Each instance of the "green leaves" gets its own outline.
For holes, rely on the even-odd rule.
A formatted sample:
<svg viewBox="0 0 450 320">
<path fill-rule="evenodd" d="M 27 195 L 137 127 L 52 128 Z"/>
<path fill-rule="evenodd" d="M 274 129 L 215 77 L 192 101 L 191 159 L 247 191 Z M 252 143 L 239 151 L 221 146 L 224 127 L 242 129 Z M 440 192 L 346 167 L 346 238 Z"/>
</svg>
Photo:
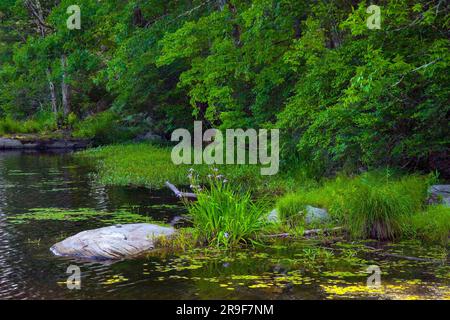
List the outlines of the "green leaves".
<svg viewBox="0 0 450 320">
<path fill-rule="evenodd" d="M 227 247 L 235 247 L 245 242 L 254 240 L 259 232 L 264 228 L 266 216 L 269 213 L 267 205 L 257 204 L 252 200 L 250 193 L 242 193 L 228 183 L 220 181 L 211 181 L 208 190 L 197 193 L 197 202 L 187 204 L 189 212 L 193 220 L 194 227 L 198 230 L 201 240 L 208 244 Z"/>
<path fill-rule="evenodd" d="M 68 1 L 43 1 L 45 22 L 53 28 L 44 37 L 36 31 L 36 25 L 21 1 L 9 0 L 0 5 L 2 23 L 0 30 L 0 44 L 0 108 L 2 116 L 27 117 L 50 105 L 49 80 L 57 88 L 61 88 L 62 76 L 72 88 L 72 111 L 81 119 L 111 108 L 124 118 L 130 115 L 142 115 L 142 119 L 151 118 L 155 131 L 168 136 L 174 128 L 190 127 L 194 119 L 204 120 L 219 128 L 277 127 L 282 129 L 284 152 L 282 163 L 301 160 L 323 166 L 330 172 L 345 165 L 349 167 L 420 164 L 425 167 L 431 153 L 448 152 L 449 73 L 448 12 L 441 1 L 377 1 L 381 9 L 381 29 L 367 28 L 367 1 L 360 1 L 356 7 L 347 1 L 302 1 L 292 0 L 226 1 L 222 6 L 216 1 L 165 1 L 81 0 L 77 3 L 81 9 L 81 30 L 69 30 L 66 26 Z M 62 70 L 60 61 L 62 53 L 67 56 L 67 67 Z"/>
<path fill-rule="evenodd" d="M 377 166 L 385 164 L 404 165 L 411 161 L 421 161 L 427 157 L 430 151 L 435 152 L 442 149 L 443 144 L 448 144 L 448 126 L 442 122 L 448 121 L 448 104 L 441 100 L 445 95 L 448 100 L 448 80 L 447 73 L 440 69 L 444 64 L 448 66 L 448 46 L 442 35 L 423 25 L 418 29 L 419 21 L 426 20 L 425 13 L 416 14 L 422 6 L 411 6 L 405 1 L 388 2 L 381 8 L 384 15 L 381 31 L 368 30 L 363 19 L 365 11 L 364 3 L 349 13 L 346 20 L 339 25 L 344 30 L 350 29 L 351 33 L 338 34 L 340 46 L 333 48 L 326 44 L 331 38 L 326 34 L 334 31 L 324 28 L 329 22 L 325 15 L 306 19 L 303 35 L 285 55 L 285 59 L 296 71 L 301 72 L 295 94 L 288 102 L 285 110 L 278 114 L 278 124 L 299 137 L 298 148 L 305 161 L 320 160 L 328 167 L 331 161 L 338 168 L 349 162 L 355 166 Z M 434 27 L 443 31 L 445 24 L 444 14 L 434 11 L 435 20 Z M 316 30 L 324 30 L 322 38 Z M 334 15 L 340 15 L 330 8 Z"/>
</svg>

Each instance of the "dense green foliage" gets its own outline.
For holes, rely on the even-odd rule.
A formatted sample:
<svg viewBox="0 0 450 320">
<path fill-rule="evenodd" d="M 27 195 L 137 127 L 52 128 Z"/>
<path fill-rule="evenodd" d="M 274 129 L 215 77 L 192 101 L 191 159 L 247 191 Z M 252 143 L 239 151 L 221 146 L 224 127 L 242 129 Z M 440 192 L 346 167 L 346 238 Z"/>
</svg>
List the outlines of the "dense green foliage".
<svg viewBox="0 0 450 320">
<path fill-rule="evenodd" d="M 23 121 L 19 121 L 9 117 L 4 118 L 0 120 L 0 135 L 17 134 L 40 133 L 45 132 L 49 132 L 54 131 L 57 127 L 56 118 L 52 113 L 46 112 L 39 112 L 32 117 L 28 119 Z"/>
<path fill-rule="evenodd" d="M 131 126 L 119 117 L 119 115 L 114 112 L 108 111 L 89 116 L 80 122 L 74 115 L 73 121 L 69 121 L 73 129 L 73 136 L 79 138 L 86 138 L 93 139 L 93 142 L 98 145 L 103 145 L 111 143 L 118 143 L 127 141 L 137 136 L 137 134 L 142 133 L 145 129 L 145 125 L 135 126 Z"/>
<path fill-rule="evenodd" d="M 113 134 L 118 138 L 105 139 L 105 131 L 109 131 L 104 116 L 94 121 L 93 114 L 110 109 L 119 117 L 118 122 L 134 117 L 127 125 L 139 127 L 145 122 L 151 130 L 167 136 L 177 127 L 190 128 L 195 118 L 217 127 L 278 128 L 282 129 L 283 165 L 288 168 L 291 163 L 300 161 L 319 174 L 330 173 L 340 168 L 348 170 L 387 165 L 440 170 L 447 175 L 448 164 L 438 160 L 448 158 L 449 138 L 449 7 L 444 0 L 381 0 L 376 2 L 381 8 L 381 28 L 372 30 L 366 26 L 368 1 L 228 0 L 125 0 L 78 0 L 81 11 L 81 30 L 70 30 L 66 27 L 67 9 L 74 2 L 67 0 L 2 0 L 0 7 L 0 118 L 28 119 L 41 110 L 56 110 L 59 125 L 71 127 L 75 119 L 91 119 L 75 128 L 78 136 L 99 136 L 99 143 L 122 141 L 137 132 Z M 63 103 L 63 87 L 69 92 L 68 103 Z M 33 15 L 33 8 L 39 8 L 42 20 Z"/>
</svg>

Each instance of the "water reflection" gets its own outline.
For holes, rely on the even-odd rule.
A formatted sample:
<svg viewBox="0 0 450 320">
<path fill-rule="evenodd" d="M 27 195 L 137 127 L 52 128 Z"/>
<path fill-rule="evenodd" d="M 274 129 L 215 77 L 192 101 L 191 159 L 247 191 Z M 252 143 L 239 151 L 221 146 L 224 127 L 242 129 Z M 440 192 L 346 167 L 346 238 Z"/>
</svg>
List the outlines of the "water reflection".
<svg viewBox="0 0 450 320">
<path fill-rule="evenodd" d="M 91 168 L 88 164 L 75 161 L 71 155 L 66 153 L 42 153 L 18 152 L 0 152 L 0 298 L 15 298 L 32 299 L 36 298 L 99 297 L 98 293 L 94 294 L 89 289 L 79 292 L 67 291 L 64 284 L 67 277 L 66 270 L 71 263 L 81 264 L 84 279 L 90 279 L 86 286 L 104 291 L 100 283 L 106 275 L 116 271 L 110 266 L 103 264 L 82 263 L 53 257 L 48 249 L 52 244 L 66 237 L 86 229 L 99 227 L 104 225 L 95 219 L 79 222 L 57 221 L 31 221 L 14 225 L 9 218 L 19 214 L 27 213 L 30 209 L 51 207 L 69 209 L 88 208 L 111 211 L 132 207 L 135 212 L 159 221 L 168 221 L 180 213 L 180 207 L 171 210 L 150 208 L 153 204 L 168 203 L 176 204 L 176 199 L 166 192 L 154 192 L 151 198 L 149 190 L 142 188 L 108 188 L 99 184 L 90 176 Z"/>
</svg>

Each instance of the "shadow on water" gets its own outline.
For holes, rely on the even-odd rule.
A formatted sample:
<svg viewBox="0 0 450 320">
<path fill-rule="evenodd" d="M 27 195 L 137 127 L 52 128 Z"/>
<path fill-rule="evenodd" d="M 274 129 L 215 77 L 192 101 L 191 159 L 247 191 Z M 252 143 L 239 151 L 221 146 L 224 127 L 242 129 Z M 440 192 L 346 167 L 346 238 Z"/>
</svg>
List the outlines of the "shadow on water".
<svg viewBox="0 0 450 320">
<path fill-rule="evenodd" d="M 424 246 L 418 243 L 382 244 L 387 250 L 437 258 L 441 263 L 417 262 L 381 258 L 366 250 L 364 244 L 337 243 L 330 247 L 308 243 L 276 243 L 270 247 L 234 252 L 224 252 L 200 249 L 189 252 L 146 257 L 136 260 L 105 264 L 75 261 L 53 256 L 48 249 L 52 244 L 78 232 L 112 224 L 107 220 L 98 218 L 106 213 L 127 212 L 147 218 L 151 221 L 169 222 L 176 216 L 184 213 L 184 209 L 170 191 L 131 187 L 106 187 L 97 183 L 93 169 L 89 163 L 78 162 L 68 153 L 0 152 L 0 298 L 33 299 L 207 299 L 212 298 L 235 299 L 314 299 L 337 298 L 450 298 L 449 281 L 448 248 L 433 246 Z M 35 214 L 50 209 L 94 212 L 79 219 L 13 220 L 25 214 Z M 67 267 L 72 264 L 78 265 L 82 271 L 81 290 L 69 290 L 66 285 Z M 374 264 L 381 267 L 382 287 L 369 290 L 366 285 L 368 275 L 365 268 Z"/>
</svg>

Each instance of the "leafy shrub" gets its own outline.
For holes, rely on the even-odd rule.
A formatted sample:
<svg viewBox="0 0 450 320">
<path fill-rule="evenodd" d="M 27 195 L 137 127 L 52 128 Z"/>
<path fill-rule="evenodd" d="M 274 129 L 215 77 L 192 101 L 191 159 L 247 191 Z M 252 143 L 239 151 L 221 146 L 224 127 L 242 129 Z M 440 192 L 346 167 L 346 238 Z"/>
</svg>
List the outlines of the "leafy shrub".
<svg viewBox="0 0 450 320">
<path fill-rule="evenodd" d="M 42 111 L 37 113 L 34 117 L 23 121 L 16 120 L 9 117 L 0 120 L 0 135 L 11 134 L 19 134 L 36 133 L 40 133 L 54 130 L 57 128 L 56 123 L 56 118 L 53 113 L 49 112 L 44 112 Z"/>
<path fill-rule="evenodd" d="M 40 131 L 53 131 L 57 129 L 57 116 L 51 111 L 46 111 L 42 110 L 42 111 L 37 112 L 33 118 L 35 121 L 39 123 L 40 127 Z"/>
<path fill-rule="evenodd" d="M 76 114 L 72 112 L 72 113 L 69 114 L 67 118 L 67 123 L 70 128 L 76 127 L 74 126 L 77 124 L 78 120 L 78 118 Z"/>
<path fill-rule="evenodd" d="M 0 134 L 23 133 L 22 132 L 23 129 L 20 123 L 10 118 L 6 118 L 1 120 L 0 121 Z"/>
<path fill-rule="evenodd" d="M 98 145 L 102 145 L 112 143 L 120 143 L 131 139 L 136 136 L 138 130 L 131 128 L 123 127 L 120 123 L 120 119 L 119 115 L 111 111 L 106 111 L 88 117 L 82 121 L 75 124 L 74 129 L 73 136 L 80 138 L 88 138 L 93 139 L 94 143 Z"/>
</svg>

